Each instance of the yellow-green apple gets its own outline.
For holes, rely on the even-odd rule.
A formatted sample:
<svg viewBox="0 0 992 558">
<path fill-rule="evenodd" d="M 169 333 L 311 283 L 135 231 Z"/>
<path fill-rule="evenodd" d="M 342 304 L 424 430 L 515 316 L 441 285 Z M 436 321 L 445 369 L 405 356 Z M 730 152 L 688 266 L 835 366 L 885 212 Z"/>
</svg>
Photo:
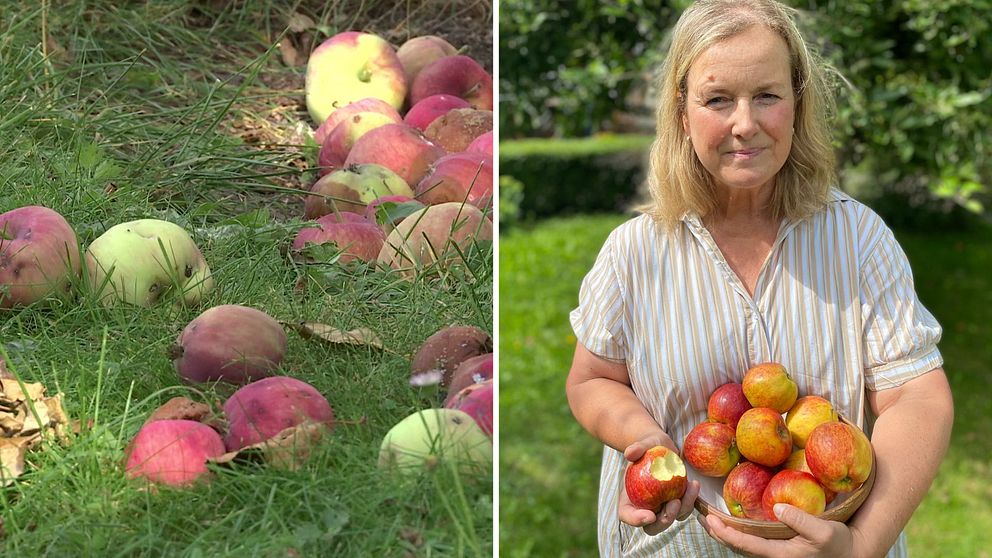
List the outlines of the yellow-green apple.
<svg viewBox="0 0 992 558">
<path fill-rule="evenodd" d="M 417 104 L 412 106 L 406 113 L 403 118 L 403 122 L 424 132 L 434 120 L 454 109 L 467 108 L 472 108 L 470 104 L 463 99 L 452 95 L 439 94 L 430 96 L 420 100 Z"/>
<path fill-rule="evenodd" d="M 361 215 L 349 212 L 339 212 L 322 216 L 314 222 L 315 227 L 307 227 L 300 230 L 292 244 L 293 251 L 306 251 L 308 245 L 326 245 L 335 249 L 339 264 L 346 264 L 352 261 L 375 262 L 383 246 L 385 234 L 381 228 Z"/>
<path fill-rule="evenodd" d="M 79 244 L 75 232 L 63 216 L 50 208 L 39 206 L 24 206 L 0 214 L 0 308 L 31 304 L 54 294 L 64 294 L 70 289 L 73 279 L 79 275 L 81 269 Z"/>
<path fill-rule="evenodd" d="M 397 225 L 388 236 L 378 256 L 379 263 L 401 272 L 404 277 L 411 278 L 419 274 L 447 270 L 462 265 L 465 255 L 481 242 L 493 240 L 493 226 L 491 220 L 479 209 L 473 205 L 456 202 L 449 202 L 428 206 L 410 215 Z"/>
<path fill-rule="evenodd" d="M 242 386 L 224 402 L 223 409 L 228 426 L 224 442 L 228 451 L 234 451 L 268 440 L 288 428 L 307 423 L 319 424 L 330 430 L 334 423 L 334 412 L 326 398 L 313 386 L 295 378 L 284 376 L 270 376 Z"/>
<path fill-rule="evenodd" d="M 449 202 L 466 202 L 481 209 L 491 208 L 493 197 L 493 165 L 490 157 L 486 154 L 474 152 L 464 152 L 446 155 L 437 160 L 415 188 L 416 199 L 426 204 L 433 205 Z"/>
<path fill-rule="evenodd" d="M 773 362 L 766 362 L 751 367 L 745 374 L 742 385 L 744 393 L 753 407 L 769 407 L 781 413 L 787 412 L 795 402 L 798 396 L 798 386 L 792 379 L 783 365 Z"/>
<path fill-rule="evenodd" d="M 810 434 L 805 448 L 807 465 L 815 478 L 828 489 L 839 493 L 855 491 L 869 477 L 873 464 L 873 455 L 870 442 L 865 434 L 855 426 L 842 422 L 827 422 L 816 427 Z"/>
<path fill-rule="evenodd" d="M 322 177 L 315 182 L 304 202 L 304 218 L 315 219 L 337 211 L 343 212 L 364 213 L 369 203 L 385 196 L 405 196 L 411 199 L 415 194 L 406 181 L 390 169 L 378 164 L 369 163 L 365 164 L 355 164 L 335 171 Z"/>
<path fill-rule="evenodd" d="M 415 353 L 411 363 L 411 371 L 410 384 L 417 386 L 440 384 L 444 386 L 451 386 L 455 372 L 461 364 L 470 358 L 493 353 L 493 341 L 489 333 L 475 326 L 459 325 L 452 325 L 440 328 L 424 340 Z M 492 365 L 490 360 L 490 375 Z"/>
<path fill-rule="evenodd" d="M 394 119 L 391 115 L 387 115 L 377 112 L 356 113 L 340 122 L 326 138 L 318 151 L 318 174 L 322 176 L 341 168 L 355 142 L 371 130 L 387 124 L 396 124 L 403 121 Z"/>
<path fill-rule="evenodd" d="M 469 102 L 473 107 L 484 110 L 493 110 L 493 85 L 492 78 L 478 62 L 466 55 L 454 55 L 437 59 L 423 68 L 410 85 L 409 101 L 411 106 L 432 95 L 445 94 L 457 96 Z"/>
<path fill-rule="evenodd" d="M 209 472 L 207 464 L 210 459 L 219 457 L 225 453 L 224 444 L 219 434 L 209 426 L 193 420 L 174 420 L 164 419 L 147 422 L 139 431 L 126 450 L 126 473 L 131 478 L 139 478 L 176 487 L 185 487 L 208 478 Z"/>
<path fill-rule="evenodd" d="M 686 467 L 676 452 L 660 444 L 649 449 L 637 460 L 629 464 L 625 473 L 625 490 L 632 505 L 637 508 L 650 510 L 655 512 L 659 511 L 663 504 L 669 501 L 681 498 L 685 493 L 687 486 Z"/>
<path fill-rule="evenodd" d="M 762 496 L 762 505 L 768 521 L 779 521 L 772 508 L 777 503 L 783 503 L 792 505 L 812 515 L 819 515 L 823 513 L 826 505 L 824 489 L 813 476 L 806 472 L 785 469 L 778 472 L 769 482 Z"/>
<path fill-rule="evenodd" d="M 470 415 L 484 432 L 491 438 L 493 434 L 493 381 L 491 377 L 487 380 L 469 385 L 457 392 L 452 393 L 445 399 L 445 407 L 460 410 Z"/>
<path fill-rule="evenodd" d="M 722 423 L 708 421 L 697 424 L 685 437 L 682 450 L 683 457 L 696 471 L 705 476 L 720 477 L 727 475 L 738 462 L 741 455 L 736 444 L 734 428 Z"/>
<path fill-rule="evenodd" d="M 775 473 L 775 469 L 747 461 L 742 461 L 728 474 L 724 482 L 722 494 L 729 511 L 733 516 L 757 520 L 768 520 L 762 506 L 762 497 L 766 487 Z"/>
<path fill-rule="evenodd" d="M 214 287 L 214 281 L 207 262 L 187 231 L 172 222 L 154 219 L 141 219 L 115 225 L 94 240 L 87 249 L 85 259 L 89 286 L 104 304 L 124 302 L 148 307 L 168 295 L 176 295 L 177 303 L 195 304 Z"/>
<path fill-rule="evenodd" d="M 412 38 L 403 43 L 396 51 L 397 56 L 403 66 L 408 85 L 412 83 L 417 74 L 428 64 L 440 58 L 457 54 L 457 49 L 443 38 L 433 35 L 425 35 Z"/>
<path fill-rule="evenodd" d="M 334 111 L 317 129 L 314 134 L 314 140 L 317 145 L 323 145 L 324 141 L 338 125 L 348 118 L 356 114 L 371 112 L 379 113 L 388 117 L 396 122 L 402 121 L 402 117 L 396 108 L 381 99 L 373 97 L 367 97 L 347 104 Z"/>
<path fill-rule="evenodd" d="M 407 83 L 403 68 L 392 45 L 380 37 L 367 33 L 348 31 L 333 36 L 321 43 L 310 55 L 305 78 L 305 92 L 307 108 L 314 121 L 321 124 L 336 110 L 354 101 L 369 97 L 380 98 L 398 110 L 402 108 L 407 92 Z"/>
<path fill-rule="evenodd" d="M 750 461 L 770 467 L 775 467 L 786 461 L 792 452 L 792 440 L 791 435 L 780 413 L 771 408 L 763 407 L 755 407 L 744 412 L 738 422 L 736 430 L 737 445 L 742 456 Z"/>
<path fill-rule="evenodd" d="M 729 382 L 718 387 L 712 392 L 708 401 L 707 415 L 710 420 L 727 424 L 735 429 L 741 416 L 746 411 L 753 407 L 744 395 L 741 384 L 736 382 Z"/>
<path fill-rule="evenodd" d="M 455 153 L 465 151 L 474 139 L 486 132 L 492 131 L 493 125 L 493 115 L 492 111 L 469 108 L 462 108 L 451 110 L 431 122 L 424 131 L 426 137 L 450 153 Z"/>
<path fill-rule="evenodd" d="M 287 337 L 280 323 L 263 311 L 243 305 L 227 304 L 211 307 L 189 322 L 178 336 L 175 343 L 169 350 L 169 355 L 179 376 L 187 382 L 196 383 L 222 381 L 234 384 L 244 384 L 256 379 L 268 376 L 279 367 L 287 349 Z"/>
<path fill-rule="evenodd" d="M 424 204 L 408 196 L 400 195 L 391 195 L 377 198 L 369 203 L 364 214 L 366 218 L 380 226 L 387 235 L 404 219 L 411 214 L 424 208 Z"/>
<path fill-rule="evenodd" d="M 373 163 L 384 166 L 392 170 L 411 186 L 416 185 L 428 171 L 431 165 L 446 153 L 444 149 L 430 141 L 418 130 L 404 124 L 389 124 L 373 129 L 358 139 L 352 147 L 344 164 L 345 167 L 357 164 Z"/>
<path fill-rule="evenodd" d="M 812 474 L 806 462 L 805 453 L 805 449 L 796 449 L 790 456 L 782 466 L 783 469 L 802 471 Z M 837 495 L 835 492 L 824 487 L 824 491 L 827 505 L 829 505 Z"/>
<path fill-rule="evenodd" d="M 492 462 L 492 441 L 469 414 L 456 409 L 432 408 L 416 412 L 403 419 L 389 430 L 382 440 L 378 461 L 379 466 L 407 473 L 415 473 L 426 468 L 433 468 L 443 461 L 455 464 L 461 472 L 479 472 L 490 469 Z"/>
<path fill-rule="evenodd" d="M 786 424 L 792 436 L 793 442 L 798 448 L 803 448 L 810 433 L 816 426 L 825 422 L 833 422 L 838 420 L 838 416 L 831 403 L 824 398 L 814 395 L 808 395 L 798 399 L 786 415 Z"/>
<path fill-rule="evenodd" d="M 473 140 L 465 150 L 467 152 L 477 152 L 484 153 L 492 157 L 493 155 L 493 132 L 489 131 L 484 133 Z"/>
</svg>

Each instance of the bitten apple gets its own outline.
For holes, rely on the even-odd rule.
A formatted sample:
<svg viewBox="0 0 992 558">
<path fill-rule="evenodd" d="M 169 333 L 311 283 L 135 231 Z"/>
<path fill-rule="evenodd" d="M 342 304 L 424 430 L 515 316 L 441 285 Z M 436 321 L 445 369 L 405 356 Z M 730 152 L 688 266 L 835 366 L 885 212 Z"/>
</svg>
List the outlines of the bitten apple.
<svg viewBox="0 0 992 558">
<path fill-rule="evenodd" d="M 683 444 L 683 458 L 697 471 L 704 476 L 719 477 L 726 476 L 738 462 L 741 455 L 736 444 L 734 429 L 725 424 L 716 422 L 704 422 L 695 426 L 686 437 Z"/>
<path fill-rule="evenodd" d="M 873 455 L 870 442 L 865 434 L 855 426 L 842 422 L 828 422 L 817 426 L 810 434 L 805 447 L 806 461 L 813 476 L 828 489 L 838 492 L 849 492 L 857 489 L 869 477 L 873 464 Z"/>
<path fill-rule="evenodd" d="M 780 465 L 789 457 L 792 451 L 792 438 L 781 415 L 773 409 L 765 407 L 757 407 L 747 411 L 741 416 L 736 429 L 737 444 L 742 456 L 749 460 L 766 466 L 773 467 Z"/>
<path fill-rule="evenodd" d="M 707 415 L 710 420 L 724 423 L 736 429 L 738 421 L 745 411 L 750 410 L 752 406 L 745 396 L 740 383 L 730 382 L 717 387 L 708 399 Z"/>
<path fill-rule="evenodd" d="M 756 520 L 768 520 L 762 506 L 762 497 L 766 487 L 775 474 L 774 469 L 747 461 L 742 461 L 728 474 L 723 487 L 723 498 L 731 515 Z"/>
<path fill-rule="evenodd" d="M 762 506 L 769 521 L 778 521 L 773 509 L 775 503 L 784 503 L 792 505 L 812 515 L 820 515 L 826 508 L 824 489 L 811 474 L 805 472 L 790 470 L 782 470 L 775 474 L 764 491 L 762 498 Z"/>
<path fill-rule="evenodd" d="M 793 442 L 798 448 L 803 448 L 810 433 L 818 425 L 827 422 L 834 422 L 838 420 L 838 416 L 830 402 L 820 396 L 810 395 L 799 398 L 786 415 L 786 424 L 792 436 Z"/>
<path fill-rule="evenodd" d="M 786 413 L 795 402 L 798 396 L 798 386 L 792 379 L 783 365 L 775 362 L 768 362 L 752 366 L 745 374 L 742 386 L 745 395 L 753 407 L 769 407 L 780 413 Z"/>
<path fill-rule="evenodd" d="M 665 502 L 680 498 L 684 495 L 687 487 L 687 479 L 685 465 L 675 452 L 664 446 L 656 446 L 649 449 L 636 461 L 629 464 L 625 474 L 625 488 L 629 499 L 636 508 L 646 509 L 657 512 Z"/>
</svg>

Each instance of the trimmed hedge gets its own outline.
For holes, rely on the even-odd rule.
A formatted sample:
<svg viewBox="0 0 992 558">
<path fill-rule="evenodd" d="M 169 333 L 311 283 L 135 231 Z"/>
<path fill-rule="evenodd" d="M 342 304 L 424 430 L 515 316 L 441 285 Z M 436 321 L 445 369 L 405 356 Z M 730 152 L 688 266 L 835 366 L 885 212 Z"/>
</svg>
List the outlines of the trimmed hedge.
<svg viewBox="0 0 992 558">
<path fill-rule="evenodd" d="M 606 135 L 577 139 L 531 139 L 499 142 L 499 153 L 501 184 L 509 182 L 522 187 L 522 195 L 515 189 L 516 200 L 500 197 L 501 218 L 511 215 L 528 220 L 556 215 L 583 213 L 624 212 L 635 201 L 642 190 L 648 152 L 653 136 L 617 136 Z M 502 204 L 519 202 L 519 212 L 510 207 L 504 215 Z"/>
</svg>

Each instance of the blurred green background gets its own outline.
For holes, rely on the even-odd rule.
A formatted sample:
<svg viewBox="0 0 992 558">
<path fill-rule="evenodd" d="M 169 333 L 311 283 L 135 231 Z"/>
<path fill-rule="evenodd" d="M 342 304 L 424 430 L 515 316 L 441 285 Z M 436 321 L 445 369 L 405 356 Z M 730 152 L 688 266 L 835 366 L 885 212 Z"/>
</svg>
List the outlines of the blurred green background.
<svg viewBox="0 0 992 558">
<path fill-rule="evenodd" d="M 500 396 L 500 555 L 505 556 L 596 556 L 595 515 L 601 445 L 573 421 L 563 391 L 575 343 L 567 315 L 576 304 L 579 285 L 610 230 L 633 215 L 627 210 L 641 194 L 645 156 L 653 131 L 651 79 L 664 54 L 669 29 L 688 2 L 504 0 L 499 7 L 500 170 L 499 309 Z M 989 363 L 992 359 L 992 226 L 989 215 L 992 174 L 992 116 L 992 41 L 988 41 L 990 1 L 802 2 L 791 0 L 804 33 L 834 70 L 838 109 L 834 124 L 841 188 L 875 208 L 893 228 L 912 262 L 919 296 L 945 328 L 941 347 L 955 399 L 956 415 L 951 449 L 933 486 L 907 528 L 912 556 L 992 557 L 992 464 L 992 411 Z"/>
</svg>

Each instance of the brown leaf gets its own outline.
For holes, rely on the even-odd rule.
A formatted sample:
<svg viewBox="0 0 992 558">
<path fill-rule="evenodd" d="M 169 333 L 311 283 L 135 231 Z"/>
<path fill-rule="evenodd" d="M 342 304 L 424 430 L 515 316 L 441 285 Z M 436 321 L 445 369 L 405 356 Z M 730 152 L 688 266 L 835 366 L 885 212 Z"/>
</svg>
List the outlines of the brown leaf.
<svg viewBox="0 0 992 558">
<path fill-rule="evenodd" d="M 293 323 L 282 322 L 284 326 L 294 329 L 303 337 L 307 339 L 314 338 L 332 344 L 345 344 L 369 346 L 380 349 L 384 348 L 382 342 L 374 332 L 367 328 L 360 328 L 344 332 L 329 325 L 311 322 Z"/>
<path fill-rule="evenodd" d="M 223 455 L 209 460 L 221 464 L 228 463 L 238 458 L 245 459 L 260 455 L 265 462 L 275 467 L 290 470 L 298 470 L 310 456 L 310 450 L 330 429 L 329 425 L 322 423 L 317 423 L 308 421 L 285 429 L 269 439 Z"/>
<path fill-rule="evenodd" d="M 15 478 L 19 477 L 24 471 L 24 457 L 25 449 L 12 445 L 0 446 L 0 486 L 8 486 L 13 484 Z"/>
<path fill-rule="evenodd" d="M 42 397 L 45 391 L 45 387 L 40 383 L 24 383 L 24 390 L 22 390 L 20 383 L 13 379 L 8 378 L 4 380 L 0 379 L 0 393 L 3 393 L 2 398 L 14 402 L 21 402 L 27 399 L 36 400 Z"/>
<path fill-rule="evenodd" d="M 305 58 L 299 51 L 293 43 L 293 42 L 288 36 L 281 40 L 278 45 L 283 63 L 287 66 L 292 67 L 302 65 L 301 59 Z"/>
<path fill-rule="evenodd" d="M 209 405 L 197 402 L 182 396 L 171 399 L 153 411 L 146 420 L 144 424 L 157 420 L 190 420 L 203 423 L 216 429 L 223 429 L 222 421 Z"/>
<path fill-rule="evenodd" d="M 19 434 L 23 430 L 24 422 L 26 417 L 22 407 L 14 411 L 4 411 L 0 412 L 0 427 L 3 431 L 4 435 L 11 436 Z"/>
<path fill-rule="evenodd" d="M 29 435 L 38 433 L 44 428 L 48 426 L 51 422 L 48 412 L 48 407 L 38 402 L 32 408 L 25 405 L 25 417 L 21 431 L 21 435 Z"/>
<path fill-rule="evenodd" d="M 287 26 L 290 32 L 295 33 L 301 33 L 316 29 L 316 23 L 313 19 L 306 15 L 298 12 L 295 12 L 289 16 Z"/>
</svg>

